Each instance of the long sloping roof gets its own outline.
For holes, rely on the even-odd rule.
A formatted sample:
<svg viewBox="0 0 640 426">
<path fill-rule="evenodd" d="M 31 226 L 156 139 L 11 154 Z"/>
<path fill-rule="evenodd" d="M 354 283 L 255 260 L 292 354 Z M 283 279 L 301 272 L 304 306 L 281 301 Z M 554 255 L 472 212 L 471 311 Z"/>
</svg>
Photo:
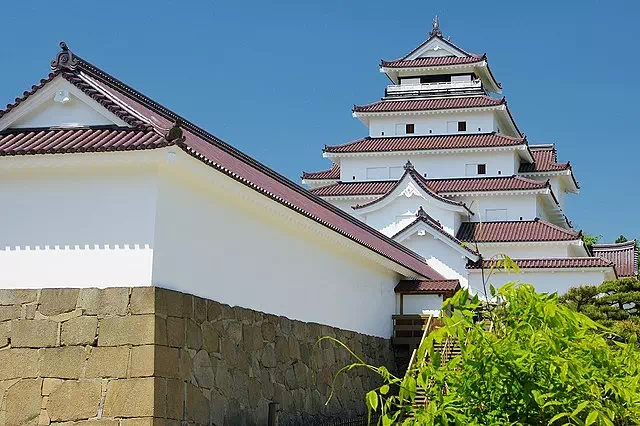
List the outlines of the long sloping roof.
<svg viewBox="0 0 640 426">
<path fill-rule="evenodd" d="M 52 63 L 53 74 L 45 80 L 51 81 L 58 75 L 79 86 L 80 90 L 92 97 L 113 112 L 127 118 L 137 128 L 148 128 L 165 137 L 166 141 L 157 146 L 175 145 L 199 160 L 235 180 L 285 206 L 338 233 L 421 276 L 433 279 L 442 279 L 441 275 L 427 265 L 422 257 L 325 201 L 209 133 L 72 53 L 65 44 L 61 43 L 62 50 Z M 97 152 L 105 150 L 105 142 L 102 137 L 95 137 L 83 144 L 83 152 Z M 5 115 L 47 83 L 42 82 L 0 112 L 0 117 Z M 37 152 L 27 149 L 15 153 L 24 155 Z M 48 153 L 48 151 L 39 151 L 36 153 Z"/>
<path fill-rule="evenodd" d="M 492 242 L 535 242 L 558 241 L 574 241 L 582 238 L 581 232 L 570 231 L 537 218 L 535 220 L 525 221 L 482 222 L 468 222 L 462 223 L 457 233 L 457 238 L 462 241 L 469 242 L 487 243 Z"/>
<path fill-rule="evenodd" d="M 370 104 L 358 106 L 354 106 L 353 112 L 360 113 L 408 112 L 437 110 L 458 109 L 476 108 L 498 106 L 507 104 L 505 98 L 498 99 L 484 95 L 479 96 L 456 97 L 438 98 L 433 98 L 402 100 L 382 100 Z"/>
<path fill-rule="evenodd" d="M 420 178 L 434 193 L 456 193 L 502 191 L 537 190 L 550 187 L 548 183 L 525 178 L 520 176 L 507 176 L 503 177 L 469 178 L 433 179 Z M 334 196 L 345 196 L 384 195 L 395 187 L 397 181 L 392 180 L 372 181 L 340 182 L 311 190 L 316 195 L 325 197 Z"/>
<path fill-rule="evenodd" d="M 571 258 L 551 258 L 529 259 L 511 259 L 522 269 L 545 269 L 568 268 L 602 268 L 611 267 L 615 269 L 614 263 L 601 257 L 575 257 Z M 495 260 L 484 260 L 482 262 L 469 263 L 467 266 L 468 269 L 479 269 L 482 267 L 486 269 L 496 266 L 500 260 Z"/>
<path fill-rule="evenodd" d="M 525 138 L 508 136 L 493 132 L 492 133 L 458 134 L 414 136 L 390 137 L 366 137 L 346 144 L 330 146 L 326 146 L 323 151 L 330 153 L 353 153 L 407 151 L 432 150 L 462 149 L 504 147 L 524 145 L 527 143 Z"/>
<path fill-rule="evenodd" d="M 594 255 L 607 259 L 615 264 L 619 277 L 633 277 L 638 275 L 638 252 L 636 240 L 613 244 L 596 244 L 591 247 Z"/>
<path fill-rule="evenodd" d="M 534 159 L 534 163 L 526 164 L 521 164 L 519 170 L 521 173 L 534 172 L 559 171 L 571 169 L 571 166 L 569 162 L 563 163 L 557 163 L 557 151 L 553 145 L 531 145 L 530 148 Z"/>
</svg>

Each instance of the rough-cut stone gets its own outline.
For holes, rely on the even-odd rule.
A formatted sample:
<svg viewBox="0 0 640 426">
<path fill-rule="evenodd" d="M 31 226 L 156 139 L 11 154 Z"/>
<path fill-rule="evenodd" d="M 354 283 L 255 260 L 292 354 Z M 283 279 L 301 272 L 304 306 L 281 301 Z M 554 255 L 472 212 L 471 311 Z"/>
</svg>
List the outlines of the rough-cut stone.
<svg viewBox="0 0 640 426">
<path fill-rule="evenodd" d="M 210 353 L 219 352 L 219 334 L 216 327 L 215 327 L 209 322 L 204 322 L 201 327 L 203 339 L 203 344 L 205 349 Z"/>
<path fill-rule="evenodd" d="M 0 322 L 6 321 L 14 319 L 19 319 L 21 316 L 21 305 L 10 305 L 8 306 L 0 306 Z"/>
<path fill-rule="evenodd" d="M 52 421 L 69 421 L 87 419 L 94 417 L 97 415 L 101 397 L 101 385 L 100 381 L 66 381 L 50 393 L 47 407 L 47 411 Z"/>
<path fill-rule="evenodd" d="M 129 357 L 129 347 L 92 347 L 87 363 L 85 375 L 88 378 L 122 378 L 126 377 Z"/>
<path fill-rule="evenodd" d="M 154 375 L 154 356 L 155 350 L 153 345 L 146 345 L 142 346 L 136 346 L 131 349 L 131 360 L 129 370 L 129 377 L 150 377 Z"/>
<path fill-rule="evenodd" d="M 69 289 L 66 288 L 62 289 L 42 289 L 39 301 L 38 312 L 46 316 L 51 316 L 69 312 L 75 310 L 77 304 L 79 291 L 78 289 Z"/>
<path fill-rule="evenodd" d="M 263 340 L 268 341 L 273 341 L 275 338 L 276 333 L 275 332 L 275 323 L 270 321 L 265 321 L 262 325 L 262 334 Z"/>
<path fill-rule="evenodd" d="M 262 354 L 261 362 L 264 367 L 275 367 L 276 365 L 275 348 L 273 343 L 268 343 L 264 346 Z"/>
<path fill-rule="evenodd" d="M 34 319 L 36 314 L 37 308 L 37 302 L 33 302 L 33 303 L 26 304 L 22 306 L 23 310 L 23 318 L 28 319 Z"/>
<path fill-rule="evenodd" d="M 182 318 L 172 317 L 168 317 L 166 321 L 167 327 L 167 344 L 172 347 L 183 347 L 185 343 L 185 320 Z"/>
<path fill-rule="evenodd" d="M 7 321 L 8 322 L 0 323 L 0 348 L 2 348 L 8 345 L 10 341 L 11 335 L 11 323 Z"/>
<path fill-rule="evenodd" d="M 13 320 L 11 323 L 11 347 L 20 347 L 39 348 L 56 346 L 58 341 L 58 323 L 47 320 Z"/>
<path fill-rule="evenodd" d="M 154 378 L 136 378 L 132 379 L 113 380 L 108 386 L 104 406 L 103 415 L 109 417 L 142 417 L 154 415 Z"/>
<path fill-rule="evenodd" d="M 29 303 L 37 301 L 37 290 L 33 289 L 0 289 L 0 305 L 17 305 Z"/>
<path fill-rule="evenodd" d="M 175 419 L 180 420 L 182 419 L 184 403 L 184 389 L 185 385 L 183 381 L 174 379 L 167 379 L 166 410 L 166 417 L 170 419 Z"/>
<path fill-rule="evenodd" d="M 130 303 L 130 310 L 132 314 L 150 314 L 156 312 L 155 305 L 155 296 L 156 288 L 152 287 L 136 287 L 131 290 Z"/>
<path fill-rule="evenodd" d="M 61 345 L 89 345 L 94 343 L 96 335 L 98 320 L 96 316 L 83 316 L 81 317 L 71 319 L 62 323 L 61 338 Z"/>
<path fill-rule="evenodd" d="M 166 316 L 183 317 L 183 294 L 178 292 L 173 291 L 160 288 L 156 288 L 155 296 L 156 304 L 156 313 Z"/>
<path fill-rule="evenodd" d="M 37 377 L 38 373 L 38 349 L 15 349 L 11 348 L 0 351 L 0 380 L 4 380 L 18 378 L 28 378 Z"/>
<path fill-rule="evenodd" d="M 64 381 L 63 379 L 51 378 L 45 378 L 43 379 L 42 390 L 42 395 L 45 396 L 49 396 L 55 389 L 61 385 Z"/>
<path fill-rule="evenodd" d="M 193 320 L 187 319 L 186 322 L 186 341 L 187 347 L 196 350 L 196 351 L 202 348 L 203 341 L 201 329 L 199 325 Z"/>
<path fill-rule="evenodd" d="M 86 358 L 86 353 L 84 347 L 78 346 L 69 346 L 71 347 L 50 348 L 40 349 L 40 374 L 45 377 L 69 379 L 80 378 L 84 366 L 84 362 Z"/>
<path fill-rule="evenodd" d="M 41 399 L 41 389 L 42 379 L 24 379 L 17 382 L 7 389 L 6 394 L 6 426 L 18 426 L 27 424 L 33 420 L 38 418 L 40 413 Z"/>
<path fill-rule="evenodd" d="M 222 305 L 219 303 L 212 301 L 208 300 L 207 303 L 207 317 L 208 321 L 216 321 L 222 318 Z"/>
<path fill-rule="evenodd" d="M 129 302 L 129 288 L 118 287 L 116 288 L 109 288 L 101 289 L 93 288 L 81 289 L 80 296 L 78 302 L 78 307 L 82 308 L 87 315 L 109 316 L 116 315 L 126 315 Z"/>
<path fill-rule="evenodd" d="M 187 420 L 194 422 L 199 425 L 209 425 L 209 401 L 205 396 L 201 390 L 191 384 L 187 384 L 186 397 L 186 408 Z"/>
<path fill-rule="evenodd" d="M 214 381 L 215 377 L 212 368 L 211 362 L 208 353 L 204 350 L 200 350 L 194 357 L 192 361 L 193 363 L 193 369 L 194 373 L 198 386 L 210 389 L 214 387 Z"/>
<path fill-rule="evenodd" d="M 194 314 L 194 318 L 197 323 L 200 324 L 207 320 L 207 303 L 206 299 L 203 299 L 198 297 L 194 297 L 193 300 Z"/>
<path fill-rule="evenodd" d="M 180 378 L 179 363 L 180 351 L 179 349 L 161 345 L 155 345 L 154 358 L 154 375 L 158 377 L 176 378 Z"/>
<path fill-rule="evenodd" d="M 99 320 L 99 329 L 98 346 L 141 345 L 155 343 L 155 315 L 135 315 L 124 317 L 108 317 Z"/>
</svg>

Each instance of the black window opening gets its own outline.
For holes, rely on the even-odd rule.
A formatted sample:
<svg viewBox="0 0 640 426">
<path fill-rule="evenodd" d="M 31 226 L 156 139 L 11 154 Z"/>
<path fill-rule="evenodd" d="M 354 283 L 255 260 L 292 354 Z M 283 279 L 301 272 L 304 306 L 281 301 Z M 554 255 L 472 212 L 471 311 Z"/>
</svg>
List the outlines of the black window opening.
<svg viewBox="0 0 640 426">
<path fill-rule="evenodd" d="M 461 132 L 462 132 L 467 130 L 466 121 L 459 121 L 458 124 L 458 131 Z"/>
<path fill-rule="evenodd" d="M 415 124 L 406 124 L 405 127 L 405 133 L 408 134 L 414 134 L 415 132 Z"/>
<path fill-rule="evenodd" d="M 477 167 L 477 174 L 480 175 L 485 175 L 486 173 L 486 164 L 478 164 Z"/>
</svg>

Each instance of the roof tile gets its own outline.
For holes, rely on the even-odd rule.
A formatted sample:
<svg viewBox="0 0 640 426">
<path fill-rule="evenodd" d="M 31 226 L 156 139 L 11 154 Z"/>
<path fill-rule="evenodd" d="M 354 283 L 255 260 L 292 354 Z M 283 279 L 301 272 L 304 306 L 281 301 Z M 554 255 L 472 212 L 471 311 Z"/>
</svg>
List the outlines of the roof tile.
<svg viewBox="0 0 640 426">
<path fill-rule="evenodd" d="M 314 172 L 303 172 L 302 179 L 309 180 L 334 180 L 340 178 L 340 166 L 337 164 L 333 164 L 331 168 L 327 170 L 318 171 Z"/>
<path fill-rule="evenodd" d="M 638 251 L 636 241 L 631 241 L 615 244 L 596 244 L 591 247 L 594 255 L 607 259 L 612 262 L 615 263 L 617 272 L 620 277 L 634 277 L 638 275 Z"/>
<path fill-rule="evenodd" d="M 581 238 L 581 233 L 567 230 L 560 227 L 539 219 L 529 221 L 489 222 L 468 222 L 462 223 L 457 233 L 457 238 L 466 242 L 477 242 L 481 243 L 496 242 L 530 242 L 553 241 L 573 241 Z"/>
<path fill-rule="evenodd" d="M 601 257 L 575 257 L 573 258 L 551 258 L 529 259 L 511 259 L 522 269 L 544 269 L 567 268 L 595 268 L 614 267 L 614 263 Z M 480 269 L 482 265 L 486 269 L 496 266 L 501 260 L 483 260 L 481 266 L 480 262 L 467 264 L 467 269 Z"/>
<path fill-rule="evenodd" d="M 403 59 L 388 61 L 383 60 L 380 67 L 387 68 L 414 68 L 439 66 L 460 65 L 480 62 L 486 59 L 484 56 L 466 56 L 462 57 L 452 56 L 444 56 L 442 57 L 423 57 L 411 60 Z"/>
<path fill-rule="evenodd" d="M 497 106 L 505 104 L 505 98 L 499 99 L 494 98 L 484 95 L 480 96 L 458 97 L 401 100 L 383 100 L 363 106 L 354 106 L 353 112 L 370 113 L 393 112 L 412 111 L 442 110 L 451 109 L 459 109 L 485 107 Z"/>
<path fill-rule="evenodd" d="M 401 280 L 396 286 L 394 290 L 397 293 L 415 293 L 430 294 L 453 293 L 461 288 L 459 280 L 432 280 L 428 281 L 422 280 Z"/>
</svg>

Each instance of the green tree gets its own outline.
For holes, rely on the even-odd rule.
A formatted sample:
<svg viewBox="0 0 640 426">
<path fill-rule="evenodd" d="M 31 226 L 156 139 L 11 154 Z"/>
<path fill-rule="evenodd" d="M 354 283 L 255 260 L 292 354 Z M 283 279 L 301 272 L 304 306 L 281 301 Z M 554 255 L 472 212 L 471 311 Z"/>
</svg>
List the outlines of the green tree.
<svg viewBox="0 0 640 426">
<path fill-rule="evenodd" d="M 595 244 L 602 238 L 602 235 L 596 235 L 584 234 L 583 237 L 584 242 L 586 247 L 589 249 Z"/>
<path fill-rule="evenodd" d="M 473 321 L 478 311 L 483 305 L 476 297 L 471 298 L 465 289 L 444 302 L 443 309 L 452 313 L 444 319 L 444 326 L 428 336 L 420 346 L 416 360 L 420 360 L 404 378 L 394 377 L 384 368 L 369 366 L 360 360 L 342 370 L 358 367 L 370 368 L 386 380 L 384 385 L 367 393 L 365 400 L 370 411 L 382 414 L 378 424 L 433 425 L 640 425 L 640 356 L 634 342 L 609 344 L 607 331 L 587 316 L 559 303 L 556 295 L 538 294 L 531 285 L 508 284 L 497 290 L 491 288 L 491 294 L 499 303 L 486 314 L 493 323 L 493 332 L 487 331 L 484 323 Z M 443 364 L 433 343 L 457 338 L 462 354 Z M 418 389 L 425 393 L 428 403 L 424 406 L 412 406 Z M 392 392 L 393 386 L 398 386 L 398 393 Z"/>
</svg>

